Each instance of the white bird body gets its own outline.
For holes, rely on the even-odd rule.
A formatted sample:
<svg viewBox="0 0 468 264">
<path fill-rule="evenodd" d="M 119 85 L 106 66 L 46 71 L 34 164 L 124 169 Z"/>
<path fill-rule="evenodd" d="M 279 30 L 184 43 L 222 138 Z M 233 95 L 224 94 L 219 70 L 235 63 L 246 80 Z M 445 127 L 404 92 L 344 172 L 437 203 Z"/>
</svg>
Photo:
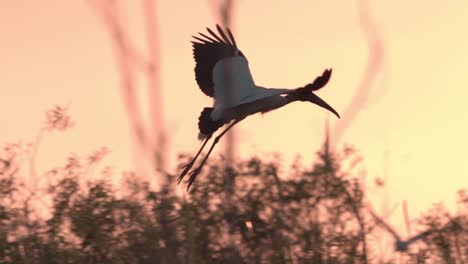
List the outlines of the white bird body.
<svg viewBox="0 0 468 264">
<path fill-rule="evenodd" d="M 207 27 L 210 36 L 200 33 L 200 37 L 192 36 L 197 41 L 192 41 L 194 58 L 196 63 L 195 70 L 195 78 L 199 87 L 204 94 L 214 99 L 214 107 L 205 107 L 200 114 L 198 125 L 199 129 L 199 139 L 204 139 L 202 146 L 190 163 L 186 165 L 179 178 L 179 183 L 189 171 L 198 157 L 207 142 L 216 131 L 224 125 L 229 124 L 227 128 L 218 134 L 205 157 L 198 168 L 190 172 L 190 177 L 188 181 L 188 189 L 193 183 L 214 147 L 222 136 L 231 128 L 246 117 L 260 112 L 264 113 L 281 107 L 296 101 L 308 101 L 330 111 L 339 117 L 338 113 L 329 105 L 313 92 L 325 86 L 331 75 L 331 69 L 325 70 L 322 75 L 316 78 L 314 82 L 299 88 L 293 89 L 267 88 L 256 85 L 250 71 L 248 61 L 245 56 L 238 48 L 231 31 L 227 28 L 227 35 L 217 24 L 218 35 Z"/>
<path fill-rule="evenodd" d="M 214 109 L 210 116 L 214 120 L 219 120 L 223 118 L 223 113 L 227 110 L 240 105 L 271 97 L 276 95 L 287 94 L 293 91 L 292 89 L 266 88 L 256 85 L 252 77 L 246 57 L 236 56 L 238 57 L 231 57 L 218 61 L 215 65 L 213 69 L 214 97 Z"/>
</svg>

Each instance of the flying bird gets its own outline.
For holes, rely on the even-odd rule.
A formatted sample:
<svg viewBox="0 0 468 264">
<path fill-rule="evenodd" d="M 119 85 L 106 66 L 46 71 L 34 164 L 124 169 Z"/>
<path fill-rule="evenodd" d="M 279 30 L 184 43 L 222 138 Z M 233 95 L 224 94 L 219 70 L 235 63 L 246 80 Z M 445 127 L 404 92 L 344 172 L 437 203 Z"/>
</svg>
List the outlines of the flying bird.
<svg viewBox="0 0 468 264">
<path fill-rule="evenodd" d="M 311 83 L 301 87 L 293 89 L 267 88 L 256 85 L 251 74 L 248 61 L 244 54 L 238 48 L 236 42 L 231 31 L 227 28 L 226 33 L 219 25 L 215 25 L 219 34 L 207 27 L 208 34 L 199 33 L 199 36 L 193 36 L 193 53 L 196 64 L 195 69 L 195 78 L 199 87 L 204 94 L 214 99 L 214 107 L 204 107 L 201 113 L 198 124 L 199 130 L 199 139 L 204 141 L 194 158 L 184 168 L 178 180 L 179 183 L 184 179 L 205 146 L 215 132 L 224 125 L 229 124 L 214 140 L 208 152 L 200 165 L 189 173 L 190 177 L 187 181 L 187 191 L 195 180 L 213 149 L 223 135 L 235 125 L 247 117 L 257 113 L 265 113 L 296 101 L 310 102 L 330 111 L 339 118 L 339 113 L 313 92 L 318 90 L 327 84 L 331 76 L 332 70 L 327 69 Z"/>
</svg>

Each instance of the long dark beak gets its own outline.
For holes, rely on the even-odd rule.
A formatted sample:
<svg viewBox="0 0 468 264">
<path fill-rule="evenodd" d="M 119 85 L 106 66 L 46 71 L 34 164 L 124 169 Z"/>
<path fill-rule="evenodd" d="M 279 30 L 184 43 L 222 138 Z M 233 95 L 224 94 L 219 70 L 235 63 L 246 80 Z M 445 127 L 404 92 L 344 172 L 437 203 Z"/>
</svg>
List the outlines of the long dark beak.
<svg viewBox="0 0 468 264">
<path fill-rule="evenodd" d="M 340 117 L 340 116 L 335 109 L 334 109 L 328 104 L 314 93 L 311 93 L 307 95 L 307 101 L 308 101 L 317 105 L 331 112 L 337 116 L 339 119 Z"/>
</svg>

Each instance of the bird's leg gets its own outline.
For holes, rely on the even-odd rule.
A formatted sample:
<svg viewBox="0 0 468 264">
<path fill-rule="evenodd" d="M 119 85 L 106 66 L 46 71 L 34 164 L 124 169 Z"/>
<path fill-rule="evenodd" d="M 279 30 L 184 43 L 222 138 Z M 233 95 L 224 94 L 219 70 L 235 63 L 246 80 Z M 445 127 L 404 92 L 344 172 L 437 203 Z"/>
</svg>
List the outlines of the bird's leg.
<svg viewBox="0 0 468 264">
<path fill-rule="evenodd" d="M 184 166 L 184 169 L 178 179 L 178 184 L 179 184 L 187 173 L 192 167 L 200 154 L 205 146 L 207 142 L 208 142 L 212 135 L 212 133 L 207 136 L 207 137 L 204 141 L 202 145 L 197 153 L 192 160 L 188 164 Z"/>
<path fill-rule="evenodd" d="M 188 190 L 195 180 L 197 176 L 201 171 L 201 170 L 215 146 L 219 141 L 223 135 L 227 133 L 233 126 L 239 122 L 244 119 L 244 117 L 236 119 L 233 123 L 232 123 L 223 131 L 215 138 L 208 152 L 205 157 L 201 163 L 197 168 L 190 172 L 190 177 L 187 182 L 188 182 L 187 190 Z"/>
</svg>

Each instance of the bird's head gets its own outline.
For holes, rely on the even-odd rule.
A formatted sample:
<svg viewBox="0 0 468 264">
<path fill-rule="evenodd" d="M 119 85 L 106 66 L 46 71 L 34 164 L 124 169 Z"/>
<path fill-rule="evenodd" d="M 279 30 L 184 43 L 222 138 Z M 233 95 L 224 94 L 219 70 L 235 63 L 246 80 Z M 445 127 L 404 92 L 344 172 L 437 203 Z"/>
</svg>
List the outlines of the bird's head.
<svg viewBox="0 0 468 264">
<path fill-rule="evenodd" d="M 300 94 L 299 99 L 299 101 L 310 102 L 319 106 L 331 112 L 339 118 L 340 118 L 340 116 L 337 111 L 322 99 L 314 93 L 310 92 L 311 93 L 304 93 Z"/>
<path fill-rule="evenodd" d="M 317 77 L 313 82 L 308 84 L 303 87 L 296 89 L 296 93 L 295 95 L 297 100 L 301 101 L 310 102 L 328 110 L 334 114 L 340 119 L 340 115 L 334 109 L 323 100 L 312 92 L 319 90 L 327 84 L 330 79 L 332 73 L 332 69 L 326 69 L 321 76 Z"/>
</svg>

